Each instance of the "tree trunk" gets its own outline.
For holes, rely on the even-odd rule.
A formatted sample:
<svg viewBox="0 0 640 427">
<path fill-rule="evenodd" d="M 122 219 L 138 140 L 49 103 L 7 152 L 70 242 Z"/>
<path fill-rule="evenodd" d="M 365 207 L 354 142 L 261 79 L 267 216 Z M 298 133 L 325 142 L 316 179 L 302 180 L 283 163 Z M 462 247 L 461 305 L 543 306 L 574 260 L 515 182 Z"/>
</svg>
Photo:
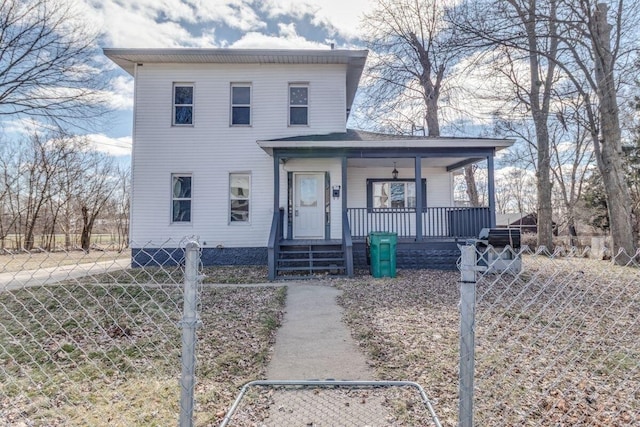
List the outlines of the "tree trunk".
<svg viewBox="0 0 640 427">
<path fill-rule="evenodd" d="M 595 76 L 598 90 L 597 94 L 600 102 L 599 111 L 601 124 L 600 139 L 593 142 L 599 146 L 598 166 L 602 175 L 607 203 L 613 247 L 613 254 L 615 262 L 620 265 L 626 264 L 635 254 L 635 245 L 633 234 L 630 191 L 626 182 L 622 161 L 621 133 L 619 119 L 619 114 L 616 96 L 617 94 L 612 63 L 612 56 L 610 44 L 611 27 L 607 21 L 607 5 L 602 3 L 597 5 L 594 12 L 593 33 L 592 41 L 595 66 Z M 625 254 L 617 255 L 620 250 L 624 250 Z"/>
<path fill-rule="evenodd" d="M 438 115 L 438 98 L 436 93 L 428 93 L 425 97 L 426 110 L 425 117 L 428 132 L 428 136 L 433 137 L 439 137 L 440 133 Z M 428 91 L 430 85 L 423 85 L 424 91 Z M 431 92 L 435 92 L 433 88 L 431 88 Z"/>
<path fill-rule="evenodd" d="M 539 111 L 537 115 L 534 111 L 534 121 L 536 128 L 537 154 L 536 188 L 537 192 L 537 228 L 538 232 L 537 241 L 538 246 L 545 246 L 549 251 L 553 251 L 553 232 L 552 205 L 551 201 L 552 191 L 550 163 L 549 140 L 548 130 L 546 116 L 545 112 Z"/>
<path fill-rule="evenodd" d="M 470 203 L 472 207 L 476 207 L 480 206 L 478 191 L 477 186 L 475 180 L 474 169 L 473 165 L 469 165 L 464 168 L 464 174 L 466 186 L 466 190 Z"/>
<path fill-rule="evenodd" d="M 24 242 L 24 248 L 26 251 L 30 251 L 34 249 L 35 245 L 34 230 L 35 225 L 34 224 L 32 225 L 28 225 L 25 235 Z"/>
<path fill-rule="evenodd" d="M 87 254 L 90 250 L 90 246 L 91 234 L 93 224 L 93 220 L 89 218 L 88 210 L 84 205 L 81 209 L 82 213 L 83 224 L 81 234 L 81 247 Z"/>
<path fill-rule="evenodd" d="M 540 57 L 538 51 L 538 37 L 536 1 L 529 1 L 527 10 L 520 10 L 520 18 L 525 28 L 529 50 L 529 64 L 530 82 L 529 95 L 531 111 L 536 133 L 537 155 L 536 185 L 537 189 L 537 246 L 545 246 L 549 251 L 553 251 L 553 233 L 551 191 L 551 178 L 548 118 L 550 107 L 551 89 L 555 65 L 554 61 L 557 49 L 557 40 L 551 37 L 549 52 L 550 57 L 545 70 L 545 81 L 542 82 Z M 550 2 L 550 16 L 555 18 L 556 2 Z M 556 31 L 551 18 L 549 32 L 553 36 Z"/>
<path fill-rule="evenodd" d="M 575 221 L 574 217 L 573 210 L 571 209 L 568 215 L 567 223 L 568 227 L 570 247 L 571 246 L 573 247 L 578 246 L 578 238 L 577 230 L 575 225 Z"/>
</svg>

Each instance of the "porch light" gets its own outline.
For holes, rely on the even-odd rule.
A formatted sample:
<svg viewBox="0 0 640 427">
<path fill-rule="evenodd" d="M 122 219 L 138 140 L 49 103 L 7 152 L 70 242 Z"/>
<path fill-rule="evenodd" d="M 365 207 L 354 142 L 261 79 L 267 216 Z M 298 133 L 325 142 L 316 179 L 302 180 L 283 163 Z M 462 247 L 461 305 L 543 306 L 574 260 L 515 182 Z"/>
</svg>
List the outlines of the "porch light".
<svg viewBox="0 0 640 427">
<path fill-rule="evenodd" d="M 392 176 L 395 181 L 398 177 L 398 173 L 399 173 L 397 169 L 396 168 L 396 162 L 394 162 L 394 169 L 392 171 Z"/>
</svg>

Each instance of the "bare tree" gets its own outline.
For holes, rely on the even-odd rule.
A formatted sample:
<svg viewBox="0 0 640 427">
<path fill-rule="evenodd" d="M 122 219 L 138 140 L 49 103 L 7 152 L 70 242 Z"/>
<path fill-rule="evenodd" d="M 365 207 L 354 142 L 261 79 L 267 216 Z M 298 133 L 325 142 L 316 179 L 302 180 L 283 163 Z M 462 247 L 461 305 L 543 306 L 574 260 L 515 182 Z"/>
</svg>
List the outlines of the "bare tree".
<svg viewBox="0 0 640 427">
<path fill-rule="evenodd" d="M 69 233 L 74 218 L 78 218 L 82 225 L 80 240 L 82 248 L 88 251 L 91 245 L 91 233 L 103 209 L 119 185 L 128 186 L 130 182 L 126 179 L 118 185 L 113 158 L 91 149 L 89 141 L 83 137 L 71 137 L 62 133 L 44 135 L 34 131 L 27 141 L 16 141 L 3 147 L 0 163 L 0 173 L 3 189 L 0 193 L 0 206 L 3 210 L 1 230 L 3 239 L 12 229 L 16 235 L 16 247 L 32 250 L 36 245 L 36 239 L 39 232 L 42 248 L 53 249 L 56 243 L 55 236 L 61 229 L 65 234 L 65 248 L 69 248 L 71 244 Z M 128 187 L 120 189 L 128 195 Z"/>
<path fill-rule="evenodd" d="M 638 22 L 629 18 L 637 15 L 639 4 L 635 2 L 616 1 L 613 13 L 609 14 L 609 5 L 591 0 L 563 0 L 566 10 L 566 30 L 562 37 L 563 46 L 572 60 L 560 64 L 584 101 L 585 109 L 598 168 L 602 176 L 606 198 L 614 253 L 623 249 L 629 257 L 635 254 L 636 246 L 633 235 L 632 204 L 628 185 L 625 178 L 618 99 L 620 83 L 617 76 L 624 75 L 624 66 L 630 58 L 636 57 L 630 25 L 636 27 Z M 625 257 L 618 256 L 614 259 L 619 263 L 626 263 Z M 608 23 L 610 18 L 614 24 Z"/>
<path fill-rule="evenodd" d="M 10 232 L 14 228 L 18 218 L 14 215 L 13 202 L 13 192 L 15 184 L 19 177 L 18 171 L 13 168 L 14 160 L 17 154 L 16 145 L 4 143 L 0 147 L 0 238 L 0 249 L 4 250 L 6 246 L 6 239 Z"/>
<path fill-rule="evenodd" d="M 553 243 L 553 229 L 551 196 L 552 188 L 550 163 L 549 118 L 554 87 L 557 80 L 556 63 L 558 52 L 557 0 L 549 0 L 542 2 L 535 0 L 505 0 L 507 1 L 467 2 L 460 8 L 466 13 L 460 15 L 465 18 L 455 21 L 459 28 L 477 45 L 489 50 L 491 59 L 500 65 L 492 69 L 512 84 L 512 92 L 508 98 L 524 105 L 532 120 L 535 131 L 535 140 L 529 141 L 536 146 L 536 172 L 538 243 L 552 249 Z M 494 54 L 497 47 L 504 60 L 498 62 Z M 526 67 L 526 74 L 520 72 L 521 67 Z M 514 103 L 507 103 L 511 109 Z"/>
<path fill-rule="evenodd" d="M 576 247 L 578 235 L 576 225 L 577 216 L 576 207 L 581 198 L 586 181 L 591 174 L 594 160 L 594 153 L 588 129 L 584 126 L 585 122 L 582 116 L 585 110 L 579 99 L 573 98 L 563 104 L 562 109 L 556 113 L 556 120 L 552 126 L 551 141 L 551 148 L 552 158 L 551 167 L 557 187 L 556 193 L 562 204 L 563 216 L 567 226 L 571 245 Z"/>
<path fill-rule="evenodd" d="M 96 68 L 92 67 L 96 35 L 88 26 L 85 19 L 75 12 L 71 2 L 54 0 L 5 0 L 0 2 L 0 116 L 14 115 L 38 118 L 60 125 L 86 126 L 90 121 L 103 113 L 105 104 L 100 102 L 101 72 Z"/>
<path fill-rule="evenodd" d="M 533 183 L 533 174 L 523 168 L 513 167 L 507 169 L 497 182 L 496 201 L 497 209 L 499 213 L 513 213 L 526 214 L 531 212 L 536 205 L 535 195 L 526 189 Z"/>
<path fill-rule="evenodd" d="M 367 94 L 364 109 L 368 121 L 374 123 L 382 130 L 390 129 L 398 133 L 407 134 L 421 133 L 434 137 L 440 136 L 440 101 L 444 82 L 453 67 L 462 57 L 462 52 L 456 42 L 455 28 L 449 25 L 445 19 L 447 7 L 444 2 L 436 0 L 378 0 L 375 9 L 364 17 L 362 26 L 367 46 L 373 53 L 365 87 Z M 473 173 L 474 169 L 470 166 L 464 170 L 468 196 L 473 206 L 479 205 L 478 192 Z"/>
<path fill-rule="evenodd" d="M 73 150 L 69 145 L 54 142 L 57 140 L 33 131 L 26 140 L 10 144 L 13 157 L 7 162 L 3 162 L 3 173 L 5 177 L 12 176 L 11 182 L 5 178 L 5 182 L 9 199 L 8 208 L 18 239 L 17 245 L 29 250 L 35 247 L 36 230 L 51 200 L 56 177 L 64 160 Z"/>
<path fill-rule="evenodd" d="M 115 168 L 113 158 L 96 151 L 87 151 L 83 157 L 82 162 L 82 172 L 80 176 L 81 182 L 80 190 L 75 196 L 76 202 L 81 214 L 82 225 L 81 234 L 81 246 L 83 250 L 89 251 L 91 246 L 91 236 L 97 220 L 102 210 L 106 205 L 116 189 L 116 184 L 114 181 Z"/>
<path fill-rule="evenodd" d="M 536 33 L 548 42 L 541 44 L 519 43 L 517 31 L 508 37 L 502 36 L 505 28 L 510 28 L 508 21 L 496 26 L 491 19 L 484 19 L 464 27 L 465 31 L 481 36 L 488 45 L 499 44 L 526 52 L 530 57 L 535 56 L 555 65 L 562 78 L 571 82 L 574 88 L 573 97 L 580 98 L 594 149 L 596 162 L 601 173 L 605 188 L 614 250 L 624 249 L 630 256 L 635 253 L 635 244 L 632 231 L 632 213 L 628 186 L 624 179 L 621 129 L 619 115 L 619 102 L 620 88 L 629 77 L 629 66 L 637 56 L 637 20 L 640 4 L 636 1 L 615 0 L 599 3 L 595 0 L 550 0 L 543 2 L 532 0 L 508 0 L 504 2 L 491 2 L 491 8 L 485 3 L 481 3 L 482 17 L 490 10 L 504 11 L 507 5 L 526 4 L 536 8 L 535 14 L 529 13 L 523 23 L 535 23 Z M 626 263 L 625 257 L 616 257 L 616 262 Z M 531 7 L 523 10 L 534 12 Z M 531 82 L 536 83 L 533 73 Z M 542 86 L 543 80 L 537 80 Z"/>
<path fill-rule="evenodd" d="M 131 188 L 131 171 L 129 167 L 122 167 L 118 169 L 118 183 L 119 191 L 117 192 L 116 205 L 117 206 L 116 213 L 117 222 L 118 240 L 120 245 L 120 249 L 122 249 L 128 245 L 129 228 Z"/>
</svg>

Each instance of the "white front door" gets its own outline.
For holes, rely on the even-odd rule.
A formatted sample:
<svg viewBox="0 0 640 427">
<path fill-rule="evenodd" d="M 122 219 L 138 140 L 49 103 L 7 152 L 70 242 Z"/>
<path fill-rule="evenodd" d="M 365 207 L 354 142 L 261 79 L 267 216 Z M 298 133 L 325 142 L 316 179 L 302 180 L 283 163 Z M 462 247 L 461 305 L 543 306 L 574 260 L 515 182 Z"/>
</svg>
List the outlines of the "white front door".
<svg viewBox="0 0 640 427">
<path fill-rule="evenodd" d="M 325 225 L 324 174 L 320 173 L 294 173 L 294 202 L 293 237 L 296 239 L 323 239 L 325 232 Z"/>
</svg>

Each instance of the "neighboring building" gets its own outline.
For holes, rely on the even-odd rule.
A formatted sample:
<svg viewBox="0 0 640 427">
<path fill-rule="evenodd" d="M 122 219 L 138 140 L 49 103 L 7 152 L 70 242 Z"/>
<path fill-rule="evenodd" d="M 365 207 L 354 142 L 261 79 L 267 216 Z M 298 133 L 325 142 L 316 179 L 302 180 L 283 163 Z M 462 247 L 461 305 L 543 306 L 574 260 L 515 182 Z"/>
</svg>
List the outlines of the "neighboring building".
<svg viewBox="0 0 640 427">
<path fill-rule="evenodd" d="M 537 234 L 538 231 L 537 226 L 537 215 L 533 213 L 526 214 L 522 213 L 509 213 L 505 214 L 497 214 L 496 226 L 500 228 L 517 228 L 523 233 L 528 233 Z M 558 236 L 558 227 L 555 221 L 552 223 L 553 235 Z"/>
<path fill-rule="evenodd" d="M 366 266 L 364 237 L 371 231 L 398 232 L 397 266 L 453 268 L 459 252 L 455 243 L 476 235 L 481 228 L 495 225 L 493 174 L 493 158 L 496 151 L 511 146 L 513 140 L 496 139 L 407 137 L 369 133 L 347 129 L 347 121 L 368 51 L 353 50 L 128 49 L 105 49 L 105 55 L 135 77 L 132 172 L 131 237 L 134 265 L 149 262 L 150 248 L 159 247 L 166 241 L 196 234 L 202 244 L 204 264 L 269 264 L 271 279 L 283 274 L 317 272 L 352 273 L 354 266 Z M 454 207 L 452 173 L 463 166 L 487 159 L 490 205 L 479 208 Z"/>
</svg>

